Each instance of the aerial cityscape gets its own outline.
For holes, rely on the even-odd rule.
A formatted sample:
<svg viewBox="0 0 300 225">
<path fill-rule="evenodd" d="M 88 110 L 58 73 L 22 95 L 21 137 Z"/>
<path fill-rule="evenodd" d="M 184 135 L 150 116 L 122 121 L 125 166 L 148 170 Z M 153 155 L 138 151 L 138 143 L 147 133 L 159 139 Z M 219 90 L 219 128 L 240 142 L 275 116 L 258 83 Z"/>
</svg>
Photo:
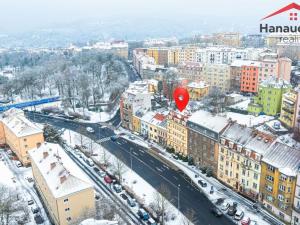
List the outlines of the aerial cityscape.
<svg viewBox="0 0 300 225">
<path fill-rule="evenodd" d="M 300 5 L 288 0 L 245 3 L 235 0 L 219 3 L 201 0 L 153 1 L 55 0 L 29 0 L 22 2 L 11 0 L 0 4 L 0 215 L 0 225 L 245 225 L 300 225 Z"/>
</svg>

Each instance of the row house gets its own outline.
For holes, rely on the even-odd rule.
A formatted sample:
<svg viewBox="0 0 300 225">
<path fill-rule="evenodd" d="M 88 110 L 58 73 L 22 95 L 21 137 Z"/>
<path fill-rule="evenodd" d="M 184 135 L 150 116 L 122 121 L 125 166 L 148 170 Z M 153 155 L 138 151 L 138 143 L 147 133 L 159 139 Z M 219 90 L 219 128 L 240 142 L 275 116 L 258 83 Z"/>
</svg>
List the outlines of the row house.
<svg viewBox="0 0 300 225">
<path fill-rule="evenodd" d="M 190 116 L 190 114 L 186 111 L 180 112 L 182 113 L 175 111 L 171 111 L 168 116 L 167 123 L 167 146 L 175 149 L 175 152 L 180 153 L 185 156 L 189 155 L 188 154 L 188 136 L 187 121 Z"/>
<path fill-rule="evenodd" d="M 224 117 L 217 116 L 205 111 L 200 110 L 192 114 L 192 116 L 188 119 L 187 123 L 188 131 L 188 154 L 192 157 L 194 162 L 196 166 L 200 167 L 204 167 L 212 169 L 214 177 L 217 175 L 218 163 L 219 147 L 220 135 L 231 122 Z"/>
<path fill-rule="evenodd" d="M 299 169 L 300 159 L 300 153 L 299 149 L 296 149 L 279 142 L 277 142 L 271 146 L 267 153 L 265 155 L 262 160 L 261 171 L 261 180 L 260 184 L 261 190 L 261 200 L 265 208 L 270 212 L 279 218 L 286 223 L 291 223 L 292 219 L 293 207 L 293 201 L 296 205 L 298 201 L 294 201 L 295 197 L 295 193 L 297 178 L 297 174 Z M 295 208 L 297 212 L 297 207 Z"/>
</svg>

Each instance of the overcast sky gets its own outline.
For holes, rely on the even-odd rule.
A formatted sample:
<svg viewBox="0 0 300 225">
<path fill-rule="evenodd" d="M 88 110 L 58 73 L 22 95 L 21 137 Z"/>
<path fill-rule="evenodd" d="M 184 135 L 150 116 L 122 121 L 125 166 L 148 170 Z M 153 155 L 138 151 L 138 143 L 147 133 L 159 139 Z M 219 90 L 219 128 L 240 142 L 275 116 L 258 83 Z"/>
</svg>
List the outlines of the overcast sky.
<svg viewBox="0 0 300 225">
<path fill-rule="evenodd" d="M 108 17 L 112 20 L 123 18 L 137 18 L 137 23 L 139 22 L 138 18 L 150 20 L 152 17 L 180 21 L 184 24 L 186 18 L 192 19 L 196 23 L 198 19 L 207 23 L 212 23 L 216 24 L 220 19 L 226 21 L 229 27 L 234 26 L 235 22 L 247 26 L 253 26 L 253 24 L 257 24 L 260 19 L 266 15 L 292 2 L 292 0 L 217 0 L 127 0 L 0 0 L 0 33 L 12 32 L 16 33 L 54 26 L 77 22 L 86 21 L 100 20 Z"/>
</svg>

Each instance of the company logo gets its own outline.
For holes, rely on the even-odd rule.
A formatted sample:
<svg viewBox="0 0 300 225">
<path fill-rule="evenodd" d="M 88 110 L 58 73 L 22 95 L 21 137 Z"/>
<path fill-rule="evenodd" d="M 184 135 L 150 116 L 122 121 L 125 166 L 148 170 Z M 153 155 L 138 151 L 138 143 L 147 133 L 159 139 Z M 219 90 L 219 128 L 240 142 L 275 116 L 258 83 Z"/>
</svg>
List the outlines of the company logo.
<svg viewBox="0 0 300 225">
<path fill-rule="evenodd" d="M 269 18 L 280 14 L 291 10 L 295 10 L 294 11 L 289 13 L 289 20 L 292 21 L 298 21 L 299 17 L 297 16 L 299 15 L 297 11 L 300 11 L 300 5 L 299 5 L 295 3 L 292 3 L 278 10 L 267 16 L 262 19 L 263 20 L 267 19 Z"/>
<path fill-rule="evenodd" d="M 277 25 L 266 23 L 261 23 L 260 26 L 260 32 L 263 33 L 269 34 L 274 32 L 279 39 L 279 43 L 282 45 L 289 45 L 291 44 L 296 45 L 294 44 L 299 45 L 300 43 L 300 28 L 299 24 L 300 18 L 300 5 L 299 5 L 295 3 L 292 3 L 268 15 L 261 19 L 261 21 L 263 21 L 267 20 L 272 17 L 276 16 L 280 14 L 286 13 L 287 17 L 286 15 L 287 20 L 284 20 L 283 24 L 275 24 Z"/>
</svg>

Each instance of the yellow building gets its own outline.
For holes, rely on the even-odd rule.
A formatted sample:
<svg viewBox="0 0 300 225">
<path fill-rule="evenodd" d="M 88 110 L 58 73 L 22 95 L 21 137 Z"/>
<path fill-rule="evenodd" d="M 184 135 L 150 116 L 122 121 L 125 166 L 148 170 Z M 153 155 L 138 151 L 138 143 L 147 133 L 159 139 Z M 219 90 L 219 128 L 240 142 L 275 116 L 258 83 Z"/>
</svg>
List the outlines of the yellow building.
<svg viewBox="0 0 300 225">
<path fill-rule="evenodd" d="M 94 188 L 90 180 L 65 152 L 58 144 L 44 143 L 39 147 L 29 152 L 29 154 L 32 164 L 32 170 L 35 183 L 37 189 L 40 194 L 52 221 L 56 225 L 65 225 L 78 224 L 81 220 L 95 216 L 95 197 Z"/>
<path fill-rule="evenodd" d="M 133 132 L 136 132 L 140 134 L 141 132 L 141 118 L 142 114 L 138 111 L 137 113 L 132 116 L 132 124 Z"/>
<path fill-rule="evenodd" d="M 179 113 L 180 112 L 171 111 L 168 116 L 167 123 L 167 146 L 175 149 L 175 152 L 180 153 L 185 156 L 188 154 L 188 130 L 186 125 L 187 121 L 190 116 L 190 114 L 184 113 L 185 112 Z"/>
<path fill-rule="evenodd" d="M 154 47 L 152 48 L 148 48 L 147 51 L 147 55 L 154 58 L 156 64 L 159 65 L 168 65 L 168 59 L 169 55 L 168 51 L 169 52 L 168 48 L 164 47 Z"/>
<path fill-rule="evenodd" d="M 261 177 L 261 184 L 260 182 L 261 192 L 262 196 L 261 201 L 266 209 L 280 219 L 286 223 L 290 224 L 291 222 L 293 201 L 294 201 L 296 182 L 296 178 L 299 167 L 300 157 L 300 153 L 299 149 L 292 148 L 282 143 L 277 142 L 272 146 L 262 160 Z"/>
<path fill-rule="evenodd" d="M 10 109 L 2 114 L 2 116 L 0 119 L 0 144 L 7 144 L 16 155 L 23 165 L 27 165 L 31 163 L 28 156 L 28 152 L 44 142 L 43 131 L 38 127 L 27 119 L 26 118 L 23 111 L 19 109 Z"/>
<path fill-rule="evenodd" d="M 170 47 L 168 53 L 168 65 L 170 65 L 175 66 L 173 65 L 178 65 L 179 61 L 179 56 L 178 58 L 179 52 L 180 47 Z"/>
<path fill-rule="evenodd" d="M 158 80 L 152 79 L 148 80 L 147 81 L 148 85 L 148 89 L 149 93 L 153 94 L 157 92 L 158 88 Z"/>
<path fill-rule="evenodd" d="M 167 136 L 166 121 L 167 116 L 163 114 L 157 112 L 149 122 L 149 133 L 148 135 L 150 140 L 152 140 L 155 142 L 164 146 L 166 145 Z"/>
<path fill-rule="evenodd" d="M 178 63 L 181 64 L 189 62 L 196 62 L 196 52 L 198 48 L 199 47 L 193 46 L 185 46 L 180 49 L 179 48 L 178 55 Z"/>
<path fill-rule="evenodd" d="M 261 163 L 261 160 L 269 147 L 271 146 L 275 138 L 274 136 L 240 125 L 236 123 L 234 123 L 225 130 L 221 137 L 221 142 L 219 151 L 218 170 L 218 178 L 223 182 L 241 194 L 253 199 L 258 200 L 260 191 Z"/>
<path fill-rule="evenodd" d="M 292 90 L 290 90 L 290 91 L 284 94 L 283 94 L 282 98 L 281 111 L 279 120 L 285 125 L 290 128 L 293 128 L 295 125 L 295 119 L 297 112 L 296 114 L 297 98 L 298 94 L 296 91 Z"/>
<path fill-rule="evenodd" d="M 208 95 L 209 91 L 209 87 L 205 82 L 201 81 L 199 82 L 192 82 L 187 85 L 187 89 L 189 93 L 190 99 L 191 100 L 199 100 L 205 96 Z"/>
</svg>

